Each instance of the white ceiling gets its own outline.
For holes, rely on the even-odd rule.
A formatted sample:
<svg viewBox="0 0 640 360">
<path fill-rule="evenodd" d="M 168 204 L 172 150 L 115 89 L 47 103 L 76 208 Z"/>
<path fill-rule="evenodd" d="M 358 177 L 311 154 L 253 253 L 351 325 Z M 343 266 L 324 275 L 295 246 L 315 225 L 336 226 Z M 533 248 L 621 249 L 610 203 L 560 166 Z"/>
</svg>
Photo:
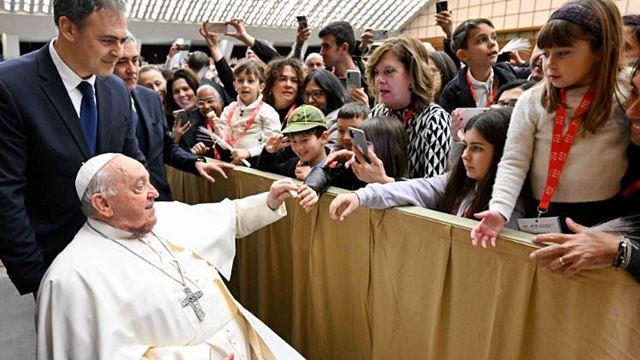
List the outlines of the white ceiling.
<svg viewBox="0 0 640 360">
<path fill-rule="evenodd" d="M 296 15 L 306 15 L 310 26 L 317 29 L 333 21 L 342 20 L 350 22 L 357 31 L 366 28 L 383 29 L 397 31 L 402 29 L 430 0 L 359 0 L 355 1 L 335 0 L 316 1 L 311 0 L 178 0 L 129 0 L 127 6 L 128 19 L 136 21 L 176 24 L 189 24 L 200 23 L 206 20 L 214 22 L 224 22 L 234 17 L 243 18 L 251 28 L 269 28 L 292 29 L 297 26 Z M 52 0 L 0 0 L 0 14 L 46 15 L 52 13 Z"/>
</svg>

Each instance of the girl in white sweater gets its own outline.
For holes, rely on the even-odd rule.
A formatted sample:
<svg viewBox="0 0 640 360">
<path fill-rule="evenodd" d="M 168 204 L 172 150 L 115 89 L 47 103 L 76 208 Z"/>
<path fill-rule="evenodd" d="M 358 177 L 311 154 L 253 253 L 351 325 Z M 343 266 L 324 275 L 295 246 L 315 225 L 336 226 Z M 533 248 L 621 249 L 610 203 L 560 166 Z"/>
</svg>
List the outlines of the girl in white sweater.
<svg viewBox="0 0 640 360">
<path fill-rule="evenodd" d="M 486 247 L 488 243 L 495 247 L 496 237 L 509 219 L 525 179 L 529 173 L 533 196 L 538 207 L 538 216 L 557 216 L 564 229 L 565 218 L 570 217 L 580 223 L 590 226 L 600 222 L 616 210 L 614 198 L 620 189 L 620 181 L 627 168 L 626 149 L 629 141 L 628 126 L 618 98 L 618 76 L 622 66 L 620 62 L 622 45 L 622 22 L 617 6 L 610 0 L 578 0 L 567 3 L 553 13 L 539 34 L 536 45 L 544 52 L 543 66 L 546 78 L 541 84 L 524 93 L 515 106 L 503 156 L 499 165 L 489 210 L 475 214 L 482 221 L 471 230 L 472 244 Z"/>
</svg>

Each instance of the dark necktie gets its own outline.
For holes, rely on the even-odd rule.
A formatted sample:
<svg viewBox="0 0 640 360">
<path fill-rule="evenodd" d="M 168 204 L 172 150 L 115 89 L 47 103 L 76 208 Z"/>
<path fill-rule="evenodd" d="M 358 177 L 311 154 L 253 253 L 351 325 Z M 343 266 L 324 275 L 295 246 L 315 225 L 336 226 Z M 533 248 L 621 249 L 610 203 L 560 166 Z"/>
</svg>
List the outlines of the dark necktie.
<svg viewBox="0 0 640 360">
<path fill-rule="evenodd" d="M 78 88 L 82 94 L 82 100 L 80 110 L 80 116 L 81 124 L 89 146 L 91 156 L 96 154 L 97 121 L 97 112 L 93 88 L 91 84 L 83 80 L 78 86 Z"/>
</svg>

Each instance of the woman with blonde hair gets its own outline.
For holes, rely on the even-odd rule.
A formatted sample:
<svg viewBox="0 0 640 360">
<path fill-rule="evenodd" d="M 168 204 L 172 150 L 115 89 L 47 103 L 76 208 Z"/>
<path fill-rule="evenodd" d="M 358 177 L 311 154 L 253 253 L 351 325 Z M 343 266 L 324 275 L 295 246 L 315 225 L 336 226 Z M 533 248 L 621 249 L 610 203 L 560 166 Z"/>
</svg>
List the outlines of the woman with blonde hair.
<svg viewBox="0 0 640 360">
<path fill-rule="evenodd" d="M 366 70 L 370 88 L 379 103 L 372 109 L 371 116 L 385 115 L 402 122 L 408 135 L 409 176 L 413 178 L 420 177 L 428 177 L 443 174 L 447 167 L 447 158 L 451 144 L 450 115 L 434 102 L 436 92 L 439 87 L 439 78 L 430 65 L 427 51 L 418 40 L 404 37 L 388 39 L 376 49 L 369 59 Z"/>
</svg>

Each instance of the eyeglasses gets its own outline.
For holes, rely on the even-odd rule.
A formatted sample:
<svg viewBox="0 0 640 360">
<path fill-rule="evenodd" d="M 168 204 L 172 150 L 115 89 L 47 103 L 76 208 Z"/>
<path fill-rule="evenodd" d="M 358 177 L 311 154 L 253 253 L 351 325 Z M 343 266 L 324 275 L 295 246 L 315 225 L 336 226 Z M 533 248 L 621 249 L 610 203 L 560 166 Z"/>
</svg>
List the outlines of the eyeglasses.
<svg viewBox="0 0 640 360">
<path fill-rule="evenodd" d="M 304 97 L 305 99 L 314 100 L 318 100 L 324 93 L 325 92 L 321 90 L 317 90 L 315 91 L 310 92 L 306 92 L 304 93 Z"/>
<path fill-rule="evenodd" d="M 213 98 L 209 98 L 210 99 L 201 100 L 199 100 L 196 102 L 196 106 L 200 107 L 204 107 L 206 105 L 211 106 L 215 105 L 218 101 L 218 100 Z"/>
</svg>

